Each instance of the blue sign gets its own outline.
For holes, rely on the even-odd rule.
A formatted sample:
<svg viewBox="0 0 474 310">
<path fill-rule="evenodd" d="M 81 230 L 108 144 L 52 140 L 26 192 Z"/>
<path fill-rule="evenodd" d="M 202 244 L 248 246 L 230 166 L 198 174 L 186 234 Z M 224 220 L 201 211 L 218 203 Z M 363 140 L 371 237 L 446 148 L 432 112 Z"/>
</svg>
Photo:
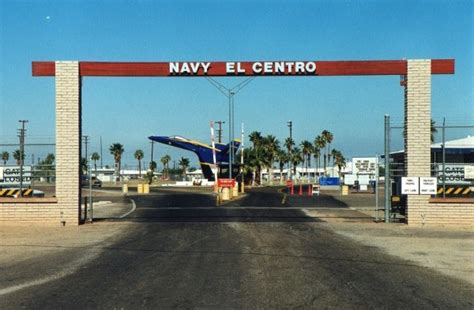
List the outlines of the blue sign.
<svg viewBox="0 0 474 310">
<path fill-rule="evenodd" d="M 319 180 L 320 185 L 325 186 L 335 186 L 340 185 L 340 179 L 337 177 L 321 177 Z"/>
</svg>

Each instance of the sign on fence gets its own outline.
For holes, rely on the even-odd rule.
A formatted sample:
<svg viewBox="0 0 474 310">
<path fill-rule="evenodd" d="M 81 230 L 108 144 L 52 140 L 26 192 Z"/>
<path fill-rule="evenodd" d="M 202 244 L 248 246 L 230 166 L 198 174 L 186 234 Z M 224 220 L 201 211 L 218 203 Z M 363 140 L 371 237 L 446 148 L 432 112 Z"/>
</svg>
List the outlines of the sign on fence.
<svg viewBox="0 0 474 310">
<path fill-rule="evenodd" d="M 468 171 L 468 176 L 470 169 L 474 169 L 474 165 L 464 164 L 445 164 L 444 171 L 445 180 L 446 184 L 464 185 L 468 185 L 471 183 L 467 180 L 470 177 L 466 177 L 466 171 Z M 437 167 L 437 171 L 438 183 L 442 184 L 443 180 L 443 165 L 438 163 Z"/>
<path fill-rule="evenodd" d="M 403 195 L 418 195 L 419 193 L 419 178 L 417 177 L 402 177 L 401 190 Z"/>
<path fill-rule="evenodd" d="M 6 166 L 4 167 L 0 167 L 0 187 L 13 186 L 20 186 L 20 166 Z M 31 166 L 23 166 L 23 185 L 27 186 L 31 185 L 32 173 Z"/>
<path fill-rule="evenodd" d="M 467 164 L 464 168 L 464 179 L 466 180 L 470 179 L 474 179 L 474 166 L 467 166 Z"/>
<path fill-rule="evenodd" d="M 432 195 L 436 195 L 437 191 L 437 178 L 435 177 L 420 177 L 420 194 Z"/>
</svg>

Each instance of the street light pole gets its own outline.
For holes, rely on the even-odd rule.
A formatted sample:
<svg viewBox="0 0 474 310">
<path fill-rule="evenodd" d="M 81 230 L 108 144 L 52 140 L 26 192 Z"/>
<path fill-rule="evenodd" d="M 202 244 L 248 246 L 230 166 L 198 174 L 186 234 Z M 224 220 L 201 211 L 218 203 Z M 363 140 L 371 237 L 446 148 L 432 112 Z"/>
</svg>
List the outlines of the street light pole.
<svg viewBox="0 0 474 310">
<path fill-rule="evenodd" d="M 287 122 L 287 124 L 289 128 L 290 137 L 289 150 L 289 166 L 288 177 L 291 181 L 292 177 L 292 144 L 291 146 L 292 138 L 292 122 L 291 120 Z"/>
<path fill-rule="evenodd" d="M 232 179 L 232 164 L 234 156 L 233 152 L 234 148 L 234 142 L 233 144 L 234 136 L 234 95 L 238 93 L 238 92 L 252 81 L 256 77 L 250 77 L 231 89 L 227 88 L 215 80 L 209 77 L 206 77 L 209 82 L 219 90 L 222 94 L 228 98 L 229 110 L 229 161 L 228 165 L 229 171 L 228 176 L 229 174 L 229 179 Z"/>
</svg>

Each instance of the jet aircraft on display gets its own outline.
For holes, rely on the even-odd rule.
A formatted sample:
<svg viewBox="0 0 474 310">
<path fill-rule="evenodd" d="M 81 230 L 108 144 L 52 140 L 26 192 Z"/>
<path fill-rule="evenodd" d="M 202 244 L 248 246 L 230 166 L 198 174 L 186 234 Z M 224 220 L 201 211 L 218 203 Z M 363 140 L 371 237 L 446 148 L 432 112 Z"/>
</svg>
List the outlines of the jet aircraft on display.
<svg viewBox="0 0 474 310">
<path fill-rule="evenodd" d="M 214 173 L 216 168 L 218 169 L 218 174 L 225 177 L 228 173 L 228 168 L 230 149 L 230 143 L 228 144 L 215 143 L 215 147 L 216 163 L 217 167 L 215 168 L 213 158 L 213 147 L 204 143 L 179 136 L 150 136 L 149 139 L 160 143 L 173 146 L 182 149 L 194 152 L 198 156 L 202 171 L 205 178 L 211 181 L 215 180 Z M 233 142 L 233 154 L 235 155 L 240 145 L 240 141 L 236 139 Z M 232 176 L 237 176 L 239 169 L 239 165 L 234 165 Z"/>
</svg>

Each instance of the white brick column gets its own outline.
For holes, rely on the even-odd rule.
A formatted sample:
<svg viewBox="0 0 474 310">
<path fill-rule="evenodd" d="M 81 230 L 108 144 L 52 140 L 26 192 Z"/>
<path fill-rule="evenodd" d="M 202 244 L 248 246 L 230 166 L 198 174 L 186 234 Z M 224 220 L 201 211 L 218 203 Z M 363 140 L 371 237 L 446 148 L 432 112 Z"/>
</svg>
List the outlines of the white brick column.
<svg viewBox="0 0 474 310">
<path fill-rule="evenodd" d="M 407 60 L 407 82 L 405 90 L 405 131 L 406 135 L 405 144 L 405 168 L 406 176 L 413 177 L 431 177 L 431 130 L 431 60 Z M 419 224 L 424 223 L 426 217 L 429 212 L 429 195 L 408 195 L 407 200 L 407 210 L 408 224 Z"/>
<path fill-rule="evenodd" d="M 80 200 L 81 191 L 80 184 L 81 130 L 81 95 L 79 69 L 79 63 L 76 61 L 57 61 L 55 65 L 56 99 L 56 196 L 58 200 L 57 208 L 59 220 L 63 220 L 72 224 L 78 224 L 79 220 Z"/>
</svg>

